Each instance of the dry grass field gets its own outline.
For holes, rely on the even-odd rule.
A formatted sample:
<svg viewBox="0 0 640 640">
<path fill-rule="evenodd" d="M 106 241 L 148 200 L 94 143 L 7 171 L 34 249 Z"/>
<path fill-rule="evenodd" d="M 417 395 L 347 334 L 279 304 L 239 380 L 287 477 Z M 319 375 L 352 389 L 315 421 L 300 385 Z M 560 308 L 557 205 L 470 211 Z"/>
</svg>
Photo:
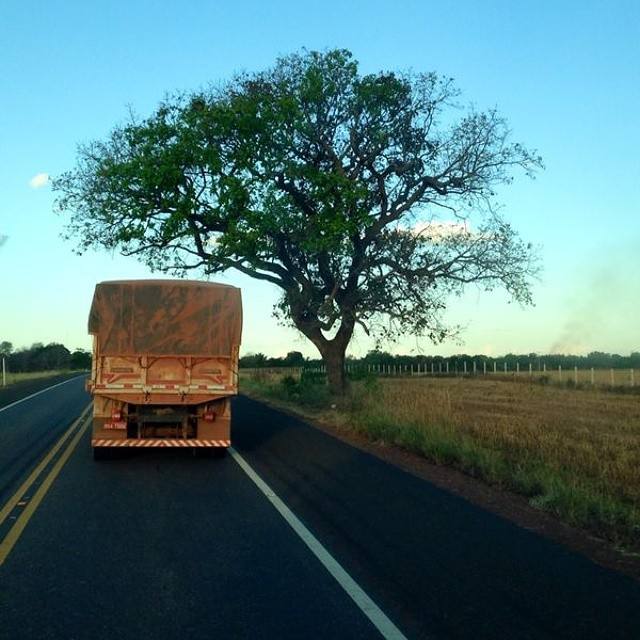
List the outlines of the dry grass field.
<svg viewBox="0 0 640 640">
<path fill-rule="evenodd" d="M 411 450 L 439 463 L 452 465 L 486 481 L 527 496 L 533 505 L 555 513 L 569 523 L 580 526 L 627 548 L 640 549 L 640 394 L 588 388 L 574 389 L 553 385 L 489 377 L 485 378 L 429 378 L 371 379 L 353 383 L 348 399 L 334 410 L 328 408 L 326 395 L 318 392 L 318 386 L 291 381 L 284 384 L 275 381 L 247 381 L 245 387 L 279 400 L 299 405 L 341 428 L 353 430 L 379 440 Z"/>
<path fill-rule="evenodd" d="M 69 371 L 63 370 L 54 370 L 50 371 L 31 372 L 17 373 L 6 372 L 6 386 L 22 381 L 57 376 L 65 373 L 69 373 Z M 0 371 L 0 386 L 2 383 L 2 375 Z"/>
</svg>

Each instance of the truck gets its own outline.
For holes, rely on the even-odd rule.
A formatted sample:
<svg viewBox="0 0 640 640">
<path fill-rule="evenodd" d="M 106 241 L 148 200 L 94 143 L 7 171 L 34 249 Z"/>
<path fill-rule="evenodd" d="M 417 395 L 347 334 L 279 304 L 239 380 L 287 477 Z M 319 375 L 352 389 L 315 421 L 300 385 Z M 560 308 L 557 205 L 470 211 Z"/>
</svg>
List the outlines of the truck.
<svg viewBox="0 0 640 640">
<path fill-rule="evenodd" d="M 86 387 L 93 397 L 92 445 L 94 460 L 107 459 L 116 448 L 143 447 L 170 447 L 191 448 L 194 453 L 223 455 L 230 445 L 231 399 L 238 391 L 238 366 L 242 327 L 242 306 L 240 289 L 229 285 L 189 280 L 122 280 L 101 282 L 96 285 L 89 316 L 88 331 L 93 337 L 92 371 Z"/>
</svg>

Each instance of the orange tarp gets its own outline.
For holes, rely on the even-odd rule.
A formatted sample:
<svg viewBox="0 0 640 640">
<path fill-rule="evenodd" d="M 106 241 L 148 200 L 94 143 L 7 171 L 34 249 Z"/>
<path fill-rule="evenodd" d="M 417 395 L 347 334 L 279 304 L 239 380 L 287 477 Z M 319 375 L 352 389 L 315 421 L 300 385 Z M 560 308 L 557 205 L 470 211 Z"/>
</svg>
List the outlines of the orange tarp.
<svg viewBox="0 0 640 640">
<path fill-rule="evenodd" d="M 105 281 L 96 285 L 88 323 L 88 332 L 97 336 L 99 353 L 103 355 L 141 355 L 145 354 L 166 355 L 221 356 L 230 357 L 241 340 L 242 310 L 240 289 L 231 286 L 198 281 L 160 280 Z"/>
</svg>

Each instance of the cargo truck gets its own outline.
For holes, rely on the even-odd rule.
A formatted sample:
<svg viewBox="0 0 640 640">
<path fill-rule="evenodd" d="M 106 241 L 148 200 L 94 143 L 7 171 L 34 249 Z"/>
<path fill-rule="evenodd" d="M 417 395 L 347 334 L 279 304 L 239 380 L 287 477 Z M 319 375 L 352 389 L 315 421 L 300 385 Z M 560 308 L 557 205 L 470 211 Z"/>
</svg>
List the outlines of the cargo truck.
<svg viewBox="0 0 640 640">
<path fill-rule="evenodd" d="M 230 445 L 231 398 L 238 391 L 238 362 L 242 325 L 241 290 L 231 286 L 205 282 L 181 280 L 128 280 L 103 282 L 96 285 L 88 322 L 89 333 L 93 335 L 93 356 L 91 376 L 86 385 L 93 396 L 93 422 L 92 443 L 94 459 L 106 458 L 115 448 L 140 447 L 187 447 L 195 451 L 224 453 Z"/>
</svg>

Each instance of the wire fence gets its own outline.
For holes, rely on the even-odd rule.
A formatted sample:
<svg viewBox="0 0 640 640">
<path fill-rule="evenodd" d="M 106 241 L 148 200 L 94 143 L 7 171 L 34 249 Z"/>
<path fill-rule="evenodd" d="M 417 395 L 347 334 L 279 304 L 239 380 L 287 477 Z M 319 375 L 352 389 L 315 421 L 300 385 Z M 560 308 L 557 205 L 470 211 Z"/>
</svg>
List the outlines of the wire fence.
<svg viewBox="0 0 640 640">
<path fill-rule="evenodd" d="M 557 367 L 547 367 L 544 363 L 538 366 L 532 362 L 517 363 L 510 365 L 506 362 L 492 362 L 471 360 L 462 362 L 458 361 L 442 360 L 428 364 L 405 365 L 395 364 L 367 364 L 361 363 L 345 365 L 345 373 L 356 377 L 365 375 L 388 378 L 399 377 L 486 377 L 556 383 L 579 386 L 635 387 L 638 376 L 635 369 L 610 368 L 606 369 L 601 368 Z M 241 369 L 243 373 L 258 378 L 266 379 L 289 376 L 299 380 L 306 373 L 322 375 L 326 374 L 326 368 L 323 364 L 318 366 L 249 368 Z"/>
</svg>

